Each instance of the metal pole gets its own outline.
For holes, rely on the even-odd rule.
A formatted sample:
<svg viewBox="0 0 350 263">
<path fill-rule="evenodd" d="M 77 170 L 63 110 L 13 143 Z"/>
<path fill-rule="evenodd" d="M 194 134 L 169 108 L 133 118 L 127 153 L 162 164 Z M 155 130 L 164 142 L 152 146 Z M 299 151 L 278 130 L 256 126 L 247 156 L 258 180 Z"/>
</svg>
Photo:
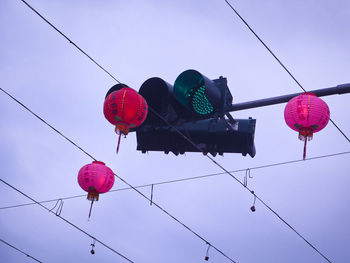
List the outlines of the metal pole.
<svg viewBox="0 0 350 263">
<path fill-rule="evenodd" d="M 229 112 L 242 110 L 271 105 L 283 103 L 287 102 L 294 97 L 299 95 L 303 93 L 302 91 L 301 93 L 297 93 L 286 95 L 274 97 L 258 100 L 240 103 L 234 104 L 231 105 L 228 109 Z M 350 83 L 346 83 L 348 84 L 342 84 L 335 87 L 328 88 L 309 91 L 310 92 L 314 93 L 315 95 L 319 97 L 337 94 L 343 94 L 350 93 Z"/>
</svg>

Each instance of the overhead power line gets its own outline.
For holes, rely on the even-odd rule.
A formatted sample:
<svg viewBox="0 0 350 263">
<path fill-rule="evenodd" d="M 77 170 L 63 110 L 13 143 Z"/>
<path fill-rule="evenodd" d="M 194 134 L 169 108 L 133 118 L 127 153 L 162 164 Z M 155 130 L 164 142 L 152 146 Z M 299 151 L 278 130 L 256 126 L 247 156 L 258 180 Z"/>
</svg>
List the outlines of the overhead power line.
<svg viewBox="0 0 350 263">
<path fill-rule="evenodd" d="M 242 185 L 254 195 L 254 197 L 261 201 L 268 209 L 272 212 L 283 222 L 289 227 L 308 244 L 312 248 L 329 262 L 332 262 L 318 250 L 298 232 L 289 224 L 275 211 L 268 205 L 263 201 L 252 191 L 248 188 L 242 183 L 226 169 L 207 154 L 207 158 L 211 160 L 215 164 L 228 174 L 234 179 Z M 176 130 L 175 131 L 190 143 L 196 148 L 199 148 L 193 142 L 178 130 L 167 122 L 163 117 L 158 114 L 150 107 L 148 108 L 166 123 Z M 23 2 L 31 9 L 37 14 L 47 23 L 67 39 L 69 39 L 65 35 L 44 18 L 41 14 L 32 7 L 26 2 L 24 0 L 20 0 Z M 138 190 L 132 186 L 119 176 L 115 174 L 115 176 L 128 185 L 137 192 L 144 197 L 150 201 L 150 199 L 144 195 Z M 164 212 L 170 216 L 181 224 L 183 224 L 175 218 L 166 211 L 157 205 L 155 205 L 159 208 Z M 188 226 L 182 225 L 192 232 L 197 236 L 204 241 L 204 239 L 192 230 L 187 227 Z M 229 259 L 235 262 L 222 252 L 213 246 L 211 246 L 215 249 L 220 253 Z M 76 44 L 75 46 L 81 51 L 82 51 Z M 85 52 L 81 52 L 86 55 L 90 58 Z M 114 76 L 113 79 L 117 79 Z M 112 75 L 109 73 L 110 77 Z M 99 67 L 104 69 L 101 66 Z M 205 242 L 208 243 L 210 242 Z"/>
<path fill-rule="evenodd" d="M 2 179 L 0 177 L 0 181 L 11 188 L 24 196 L 37 204 L 49 212 L 50 212 L 55 215 L 59 218 L 73 227 L 91 238 L 116 254 L 123 258 L 127 261 L 132 263 L 135 261 L 130 260 L 130 259 L 114 249 L 95 237 L 90 234 L 84 230 L 72 223 L 58 214 L 49 209 L 45 206 L 41 204 L 37 201 L 22 191 L 13 186 Z"/>
<path fill-rule="evenodd" d="M 1 242 L 16 250 L 21 253 L 37 262 L 42 263 L 42 261 L 41 261 L 27 253 L 19 249 L 13 245 L 12 245 L 9 243 L 0 238 L 0 242 Z"/>
<path fill-rule="evenodd" d="M 268 205 L 259 197 L 226 169 L 211 157 L 207 155 L 208 158 L 233 178 L 243 186 L 253 195 L 259 200 L 283 222 L 292 230 L 306 242 L 306 243 L 323 257 L 327 259 L 328 262 L 332 262 L 325 256 L 308 241 L 294 228 L 289 224 L 275 211 Z M 191 232 L 207 244 L 208 243 L 217 251 L 232 262 L 236 262 L 228 256 L 226 254 L 197 233 L 168 212 L 153 201 L 152 202 L 153 204 L 166 214 L 172 218 Z M 53 127 L 32 111 L 26 106 L 7 92 L 0 87 L 0 91 L 1 90 L 11 98 L 18 103 L 25 109 L 31 113 L 36 117 L 43 122 L 49 127 Z M 149 201 L 152 201 L 150 199 L 137 189 L 122 178 L 116 174 L 113 174 L 118 178 L 142 196 Z M 69 139 L 66 140 L 69 142 L 80 150 L 85 154 L 86 154 L 94 160 L 97 160 L 94 158 L 79 146 Z M 175 131 L 179 133 L 182 137 L 188 141 L 195 147 L 197 147 L 192 141 L 180 132 L 174 127 Z M 65 138 L 68 138 L 60 132 L 56 132 Z M 163 118 L 155 112 L 158 116 L 163 119 Z M 59 131 L 55 128 L 54 129 L 55 131 Z"/>
<path fill-rule="evenodd" d="M 35 113 L 25 105 L 5 90 L 0 87 L 0 90 L 16 102 L 32 114 L 42 122 L 57 133 L 85 154 L 91 158 L 96 161 L 96 159 L 83 149 L 57 129 L 51 125 L 38 115 Z"/>
<path fill-rule="evenodd" d="M 117 82 L 120 83 L 122 83 L 117 79 L 107 70 L 103 67 L 94 59 L 89 55 L 81 48 L 76 44 L 68 37 L 50 22 L 36 10 L 29 4 L 26 1 L 22 0 L 21 1 L 34 12 L 42 19 L 48 24 L 57 32 L 62 36 L 71 44 L 87 57 L 95 64 L 106 73 L 113 79 Z"/>
<path fill-rule="evenodd" d="M 296 78 L 281 61 L 275 54 L 259 36 L 252 28 L 247 22 L 239 13 L 230 3 L 228 0 L 224 0 L 227 4 L 232 10 L 241 20 L 253 34 L 259 41 L 268 51 L 276 60 L 288 74 L 304 92 L 308 92 L 306 90 L 300 83 Z M 350 140 L 346 135 L 339 127 L 340 126 L 336 125 L 334 121 L 330 118 L 331 123 L 335 126 L 338 131 L 344 136 L 346 140 L 350 143 Z"/>
<path fill-rule="evenodd" d="M 0 90 L 20 105 L 29 112 L 46 125 L 55 131 L 61 136 L 63 137 L 69 142 L 76 147 L 85 154 L 91 158 L 96 161 L 98 159 L 96 159 L 90 154 L 67 137 L 61 132 L 59 131 L 31 110 L 21 102 L 2 88 L 0 86 Z M 153 204 L 162 211 L 173 219 L 192 233 L 207 244 L 207 243 L 211 244 L 212 248 L 214 249 L 232 262 L 236 262 L 222 251 L 203 237 L 186 225 L 159 205 L 156 202 L 152 201 Z M 150 199 L 137 189 L 122 178 L 116 174 L 114 173 L 115 176 L 126 184 L 132 189 L 134 190 L 142 196 L 149 201 L 151 201 Z M 34 202 L 40 204 L 40 203 L 34 200 L 31 200 Z"/>
<path fill-rule="evenodd" d="M 307 158 L 305 160 L 301 159 L 294 160 L 276 163 L 257 166 L 243 169 L 233 170 L 229 173 L 234 173 L 243 172 L 249 170 L 253 170 L 266 168 L 284 165 L 295 163 L 308 161 L 313 160 L 326 158 L 343 155 L 350 154 L 350 150 L 345 152 L 342 152 L 331 154 Z M 203 175 L 189 177 L 183 178 L 151 183 L 135 186 L 133 188 L 141 188 L 150 187 L 154 186 L 159 185 L 169 184 L 195 180 L 226 174 L 226 172 L 222 172 L 218 173 L 214 173 Z M 57 200 L 66 200 L 84 197 L 86 197 L 87 194 L 77 195 L 52 199 L 49 200 L 37 201 L 42 204 L 44 203 L 57 202 Z M 31 205 L 35 205 L 37 203 L 31 202 L 32 203 L 27 203 L 8 206 L 0 207 L 0 210 L 22 207 Z M 123 188 L 113 189 L 106 193 L 107 194 L 113 192 L 117 192 L 127 190 L 131 190 L 131 187 L 125 187 Z"/>
<path fill-rule="evenodd" d="M 326 260 L 329 262 L 332 262 L 320 251 L 309 241 L 291 225 L 269 205 L 264 201 L 253 191 L 243 183 L 236 177 L 224 167 L 221 164 L 214 160 L 214 158 L 208 155 L 206 155 L 207 158 L 229 175 L 236 181 L 240 184 L 247 190 L 267 208 L 274 214 L 285 224 L 303 240 L 313 249 Z M 155 111 L 151 109 L 154 114 L 167 123 L 171 126 L 173 130 L 181 136 L 187 141 L 195 148 L 200 151 L 202 150 L 190 139 L 175 127 L 171 125 L 159 114 Z"/>
</svg>

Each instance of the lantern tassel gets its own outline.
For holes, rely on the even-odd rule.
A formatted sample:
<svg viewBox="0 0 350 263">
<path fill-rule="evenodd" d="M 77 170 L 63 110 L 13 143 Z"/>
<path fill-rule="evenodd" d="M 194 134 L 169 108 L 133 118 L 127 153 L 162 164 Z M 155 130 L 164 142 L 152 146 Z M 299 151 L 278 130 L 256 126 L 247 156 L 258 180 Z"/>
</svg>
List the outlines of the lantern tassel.
<svg viewBox="0 0 350 263">
<path fill-rule="evenodd" d="M 119 133 L 118 143 L 116 152 L 118 155 L 120 145 L 121 137 L 121 133 Z"/>
<path fill-rule="evenodd" d="M 309 138 L 305 138 L 304 143 L 303 159 L 304 161 L 306 158 L 306 151 L 307 139 Z"/>
<path fill-rule="evenodd" d="M 91 216 L 91 213 L 94 201 L 93 199 L 91 202 L 90 211 L 89 210 L 88 222 Z"/>
</svg>

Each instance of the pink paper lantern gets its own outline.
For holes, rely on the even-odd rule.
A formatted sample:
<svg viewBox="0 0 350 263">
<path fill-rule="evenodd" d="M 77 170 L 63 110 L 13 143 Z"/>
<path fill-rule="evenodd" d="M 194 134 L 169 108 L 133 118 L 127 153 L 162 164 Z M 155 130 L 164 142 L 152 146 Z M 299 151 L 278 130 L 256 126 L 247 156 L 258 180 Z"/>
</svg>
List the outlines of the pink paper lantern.
<svg viewBox="0 0 350 263">
<path fill-rule="evenodd" d="M 311 93 L 304 93 L 291 99 L 287 104 L 284 111 L 284 117 L 287 124 L 290 128 L 294 130 L 299 132 L 299 139 L 304 141 L 304 150 L 303 159 L 307 158 L 306 157 L 306 141 L 313 139 L 313 133 L 317 132 L 321 130 L 327 125 L 330 118 L 330 112 L 328 106 L 322 99 L 318 98 L 315 94 Z"/>
<path fill-rule="evenodd" d="M 115 178 L 113 171 L 102 162 L 98 161 L 94 161 L 90 164 L 85 165 L 81 168 L 78 174 L 78 182 L 81 188 L 87 192 L 88 192 L 87 199 L 91 201 L 91 205 L 89 215 L 90 219 L 92 206 L 94 201 L 98 201 L 100 193 L 104 193 L 109 191 L 113 186 Z"/>
</svg>

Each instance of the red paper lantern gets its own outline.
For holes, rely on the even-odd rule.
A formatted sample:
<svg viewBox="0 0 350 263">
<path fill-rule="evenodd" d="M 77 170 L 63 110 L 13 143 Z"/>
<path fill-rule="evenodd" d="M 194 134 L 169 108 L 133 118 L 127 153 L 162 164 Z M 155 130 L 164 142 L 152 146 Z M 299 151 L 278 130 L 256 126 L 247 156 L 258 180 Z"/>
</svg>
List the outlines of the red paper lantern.
<svg viewBox="0 0 350 263">
<path fill-rule="evenodd" d="M 91 205 L 89 215 L 90 219 L 92 206 L 94 201 L 98 201 L 100 193 L 104 193 L 109 191 L 112 187 L 115 181 L 115 177 L 113 171 L 102 162 L 98 161 L 94 161 L 90 164 L 85 165 L 81 168 L 78 174 L 78 182 L 81 188 L 87 192 L 88 192 L 87 199 L 91 201 Z"/>
<path fill-rule="evenodd" d="M 322 99 L 318 98 L 315 94 L 311 93 L 304 93 L 291 99 L 287 104 L 285 108 L 284 113 L 285 120 L 288 126 L 292 129 L 299 132 L 299 139 L 304 141 L 304 150 L 303 159 L 307 158 L 306 157 L 306 141 L 313 139 L 313 133 L 317 132 L 323 129 L 327 124 L 330 118 L 330 112 L 328 106 Z"/>
<path fill-rule="evenodd" d="M 115 125 L 115 130 L 119 137 L 117 151 L 118 153 L 119 147 L 121 134 L 126 136 L 128 133 L 130 128 L 134 128 L 137 127 L 143 123 L 147 116 L 148 110 L 148 106 L 146 100 L 138 93 L 134 90 L 124 85 L 123 84 L 123 88 L 112 92 L 106 97 L 104 104 L 104 113 L 105 117 L 111 124 Z"/>
</svg>

